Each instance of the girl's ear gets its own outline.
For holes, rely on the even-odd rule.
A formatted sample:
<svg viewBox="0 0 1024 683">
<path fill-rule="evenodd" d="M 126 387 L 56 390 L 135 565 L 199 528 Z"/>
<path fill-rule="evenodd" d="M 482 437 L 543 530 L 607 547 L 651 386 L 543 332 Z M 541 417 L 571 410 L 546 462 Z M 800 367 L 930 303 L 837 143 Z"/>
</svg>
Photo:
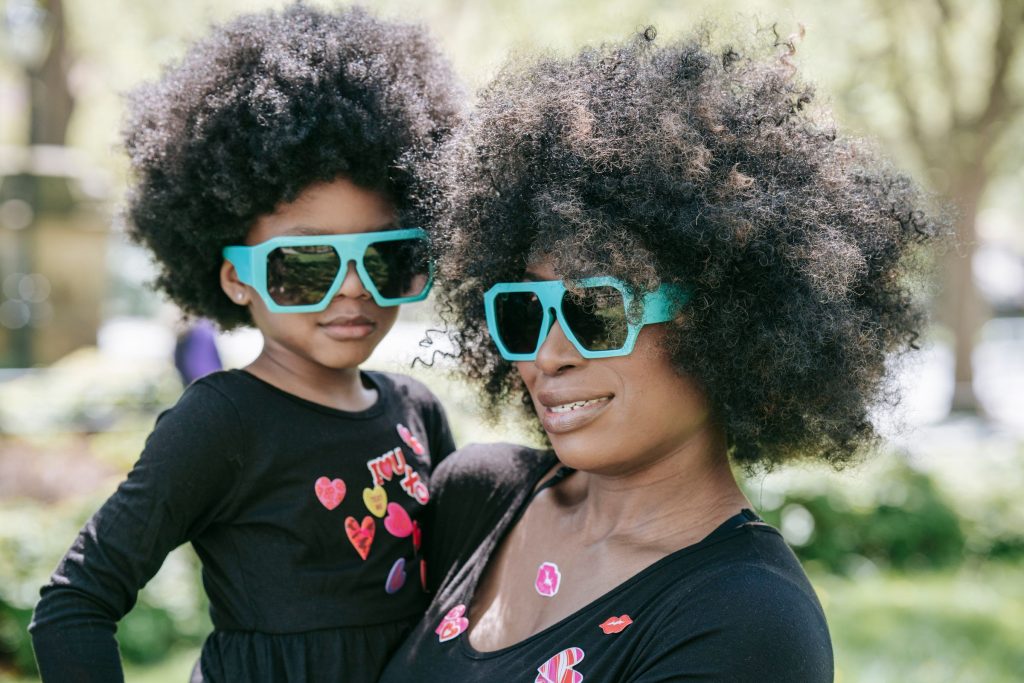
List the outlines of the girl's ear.
<svg viewBox="0 0 1024 683">
<path fill-rule="evenodd" d="M 250 291 L 248 287 L 238 279 L 234 265 L 228 261 L 224 260 L 221 267 L 220 274 L 220 283 L 222 289 L 228 298 L 238 305 L 245 306 L 249 304 Z"/>
</svg>

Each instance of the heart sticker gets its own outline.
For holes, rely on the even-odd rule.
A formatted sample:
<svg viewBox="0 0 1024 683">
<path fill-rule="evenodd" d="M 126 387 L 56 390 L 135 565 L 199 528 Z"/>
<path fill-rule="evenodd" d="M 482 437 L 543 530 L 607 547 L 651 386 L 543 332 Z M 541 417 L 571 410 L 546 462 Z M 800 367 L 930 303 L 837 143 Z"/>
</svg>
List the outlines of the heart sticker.
<svg viewBox="0 0 1024 683">
<path fill-rule="evenodd" d="M 560 571 L 555 563 L 547 562 L 543 562 L 538 568 L 537 576 L 535 582 L 535 589 L 541 595 L 547 597 L 552 597 L 558 592 L 561 578 Z"/>
<path fill-rule="evenodd" d="M 388 594 L 393 594 L 399 591 L 405 584 L 407 575 L 405 570 L 406 560 L 400 557 L 394 564 L 391 569 L 386 580 L 385 589 Z"/>
<path fill-rule="evenodd" d="M 538 668 L 538 675 L 534 683 L 581 683 L 584 677 L 582 673 L 575 671 L 572 667 L 584 659 L 584 653 L 582 649 L 577 647 L 570 647 L 557 654 Z"/>
<path fill-rule="evenodd" d="M 412 521 L 407 511 L 400 505 L 396 503 L 389 503 L 386 508 L 387 510 L 387 516 L 384 520 L 384 525 L 388 532 L 397 537 L 402 538 L 406 537 L 413 533 L 413 528 Z"/>
<path fill-rule="evenodd" d="M 463 616 L 466 610 L 465 605 L 460 604 L 449 611 L 441 621 L 435 631 L 439 638 L 439 642 L 443 643 L 456 637 L 465 631 L 468 627 L 468 619 Z"/>
<path fill-rule="evenodd" d="M 602 624 L 598 625 L 605 634 L 615 634 L 620 632 L 633 623 L 633 621 L 630 616 L 625 614 L 621 616 L 614 616 L 607 618 Z"/>
<path fill-rule="evenodd" d="M 384 488 L 378 485 L 371 488 L 363 488 L 363 502 L 370 513 L 379 518 L 383 517 L 386 511 L 387 501 L 387 494 Z"/>
<path fill-rule="evenodd" d="M 330 480 L 325 475 L 316 480 L 314 488 L 317 497 L 323 506 L 329 510 L 332 510 L 338 507 L 344 498 L 346 493 L 346 483 L 341 479 L 336 479 Z"/>
<path fill-rule="evenodd" d="M 427 581 L 427 569 L 425 560 L 420 559 L 420 581 L 424 592 L 428 592 Z"/>
<path fill-rule="evenodd" d="M 413 435 L 411 431 L 402 424 L 398 424 L 396 428 L 400 437 L 403 441 L 416 455 L 421 456 L 425 454 L 426 450 L 420 441 Z"/>
<path fill-rule="evenodd" d="M 419 550 L 422 544 L 422 530 L 417 521 L 412 521 L 412 540 L 415 552 Z"/>
<path fill-rule="evenodd" d="M 360 524 L 354 517 L 350 516 L 345 519 L 345 527 L 346 533 L 352 545 L 363 560 L 367 558 L 372 544 L 375 532 L 375 522 L 373 518 L 369 516 L 365 516 Z"/>
</svg>

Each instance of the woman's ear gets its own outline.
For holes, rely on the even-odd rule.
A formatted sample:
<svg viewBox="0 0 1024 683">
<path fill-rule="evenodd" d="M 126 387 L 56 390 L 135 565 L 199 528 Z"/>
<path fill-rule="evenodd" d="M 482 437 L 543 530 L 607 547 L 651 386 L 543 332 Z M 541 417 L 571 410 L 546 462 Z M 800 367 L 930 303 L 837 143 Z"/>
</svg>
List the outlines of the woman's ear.
<svg viewBox="0 0 1024 683">
<path fill-rule="evenodd" d="M 250 291 L 248 287 L 238 279 L 237 272 L 233 264 L 229 261 L 225 259 L 222 264 L 220 272 L 220 280 L 221 288 L 231 301 L 238 305 L 245 306 L 249 304 Z"/>
</svg>

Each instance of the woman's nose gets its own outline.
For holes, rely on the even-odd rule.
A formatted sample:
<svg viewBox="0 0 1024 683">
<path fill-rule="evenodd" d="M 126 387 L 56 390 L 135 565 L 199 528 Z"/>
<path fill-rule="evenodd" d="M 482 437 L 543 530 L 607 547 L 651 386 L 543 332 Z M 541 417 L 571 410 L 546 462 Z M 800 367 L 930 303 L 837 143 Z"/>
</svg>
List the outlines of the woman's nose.
<svg viewBox="0 0 1024 683">
<path fill-rule="evenodd" d="M 549 375 L 555 375 L 582 364 L 586 361 L 564 334 L 558 321 L 555 319 L 540 347 L 534 362 L 543 373 Z"/>
</svg>

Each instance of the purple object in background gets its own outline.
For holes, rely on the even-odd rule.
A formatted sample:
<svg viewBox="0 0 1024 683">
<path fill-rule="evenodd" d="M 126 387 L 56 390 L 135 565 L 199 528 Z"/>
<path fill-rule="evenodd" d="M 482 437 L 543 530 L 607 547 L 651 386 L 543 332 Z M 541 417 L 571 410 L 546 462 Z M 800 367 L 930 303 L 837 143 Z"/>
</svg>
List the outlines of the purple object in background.
<svg viewBox="0 0 1024 683">
<path fill-rule="evenodd" d="M 195 380 L 223 368 L 222 363 L 215 342 L 215 331 L 211 322 L 204 319 L 198 319 L 191 327 L 178 337 L 174 352 L 174 362 L 184 385 L 188 386 Z"/>
</svg>

